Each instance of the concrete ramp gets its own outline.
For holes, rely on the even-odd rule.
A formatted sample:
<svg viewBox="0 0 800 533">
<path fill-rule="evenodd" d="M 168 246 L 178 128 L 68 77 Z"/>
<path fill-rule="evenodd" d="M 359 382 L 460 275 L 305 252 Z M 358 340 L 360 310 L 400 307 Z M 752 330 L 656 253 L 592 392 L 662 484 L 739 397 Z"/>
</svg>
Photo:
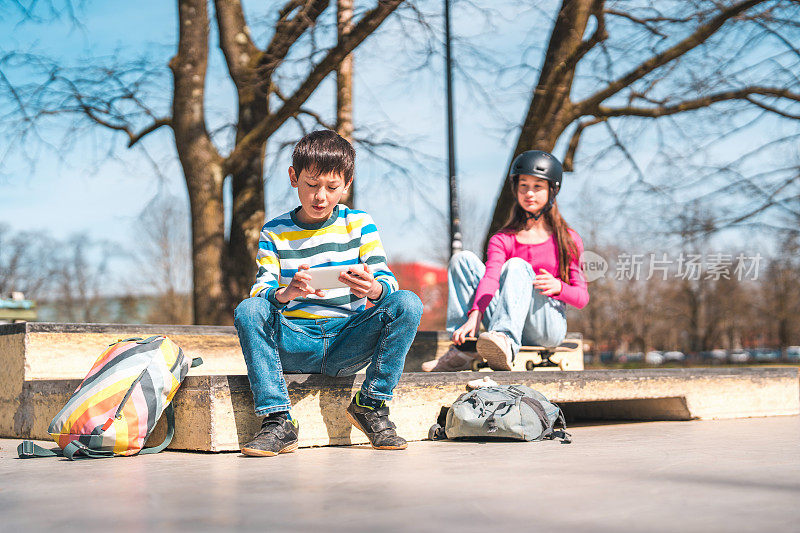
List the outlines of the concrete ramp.
<svg viewBox="0 0 800 533">
<path fill-rule="evenodd" d="M 170 448 L 213 452 L 236 450 L 256 432 L 261 420 L 253 414 L 252 397 L 233 328 L 202 327 L 35 324 L 0 325 L 0 362 L 5 370 L 0 376 L 0 437 L 49 438 L 45 430 L 105 346 L 121 338 L 161 333 L 169 335 L 191 356 L 202 356 L 205 364 L 191 371 L 175 398 L 176 434 Z M 426 374 L 414 372 L 404 373 L 391 404 L 392 417 L 402 435 L 410 440 L 425 439 L 441 408 L 466 390 L 466 382 L 489 375 L 500 384 L 524 384 L 538 390 L 562 406 L 570 419 L 669 420 L 736 418 L 800 414 L 800 385 L 797 367 L 742 368 L 625 370 L 595 370 L 575 372 L 472 372 Z M 364 436 L 350 426 L 343 411 L 363 380 L 363 375 L 334 378 L 319 375 L 287 374 L 286 379 L 293 405 L 293 415 L 301 422 L 300 446 L 340 445 L 367 442 Z M 437 331 L 419 337 L 412 352 L 424 360 L 433 357 L 440 344 Z M 150 439 L 156 443 L 164 433 L 160 426 Z"/>
</svg>

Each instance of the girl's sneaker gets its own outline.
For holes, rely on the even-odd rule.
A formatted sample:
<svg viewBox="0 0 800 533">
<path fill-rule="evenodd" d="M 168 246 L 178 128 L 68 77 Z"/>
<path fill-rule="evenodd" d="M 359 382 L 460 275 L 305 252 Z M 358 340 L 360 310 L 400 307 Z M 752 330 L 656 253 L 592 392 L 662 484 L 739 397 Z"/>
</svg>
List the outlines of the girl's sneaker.
<svg viewBox="0 0 800 533">
<path fill-rule="evenodd" d="M 435 360 L 427 361 L 422 364 L 422 370 L 425 372 L 448 372 L 466 370 L 471 370 L 473 361 L 480 358 L 478 354 L 474 352 L 465 352 L 457 348 L 456 344 L 451 345 L 447 352 L 439 358 Z"/>
<path fill-rule="evenodd" d="M 502 370 L 507 371 L 512 369 L 513 354 L 511 342 L 507 336 L 503 333 L 495 331 L 482 332 L 477 341 L 477 350 L 479 355 L 484 358 L 492 370 Z"/>
</svg>

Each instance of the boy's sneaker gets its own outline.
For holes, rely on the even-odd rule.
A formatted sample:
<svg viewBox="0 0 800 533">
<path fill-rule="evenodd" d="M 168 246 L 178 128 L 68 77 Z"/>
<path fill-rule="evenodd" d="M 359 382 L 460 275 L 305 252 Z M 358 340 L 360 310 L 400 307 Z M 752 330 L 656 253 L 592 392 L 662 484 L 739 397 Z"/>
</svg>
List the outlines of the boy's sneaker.
<svg viewBox="0 0 800 533">
<path fill-rule="evenodd" d="M 477 348 L 478 354 L 486 360 L 492 370 L 511 370 L 512 366 L 513 354 L 511 342 L 507 336 L 503 333 L 495 331 L 482 332 L 477 341 Z"/>
<path fill-rule="evenodd" d="M 272 413 L 263 420 L 261 428 L 251 441 L 241 448 L 241 452 L 246 455 L 253 456 L 274 456 L 281 453 L 287 453 L 295 451 L 298 445 L 299 424 L 294 420 L 289 420 L 285 413 Z"/>
<path fill-rule="evenodd" d="M 401 450 L 407 447 L 407 441 L 395 433 L 396 426 L 388 419 L 389 409 L 384 403 L 381 407 L 373 408 L 359 405 L 354 397 L 346 411 L 348 417 L 353 425 L 367 436 L 373 448 L 385 450 Z"/>
<path fill-rule="evenodd" d="M 467 370 L 471 370 L 473 361 L 477 359 L 481 359 L 477 353 L 473 352 L 466 352 L 459 349 L 455 344 L 451 344 L 447 352 L 437 359 L 431 361 L 427 361 L 422 364 L 422 370 L 426 372 L 446 372 Z"/>
</svg>

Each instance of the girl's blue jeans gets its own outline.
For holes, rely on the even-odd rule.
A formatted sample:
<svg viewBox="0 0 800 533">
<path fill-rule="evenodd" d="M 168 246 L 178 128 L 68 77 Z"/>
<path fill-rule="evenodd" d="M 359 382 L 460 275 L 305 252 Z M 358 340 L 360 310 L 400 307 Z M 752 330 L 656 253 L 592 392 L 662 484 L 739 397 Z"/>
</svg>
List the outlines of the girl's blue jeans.
<svg viewBox="0 0 800 533">
<path fill-rule="evenodd" d="M 534 345 L 548 347 L 558 346 L 566 336 L 567 328 L 564 303 L 544 295 L 532 286 L 535 278 L 532 266 L 522 258 L 511 258 L 503 265 L 499 289 L 492 299 L 483 316 L 482 323 L 488 331 L 497 331 L 506 334 L 511 341 L 514 354 L 518 352 L 520 345 Z M 474 301 L 474 297 L 478 284 L 485 272 L 485 266 L 473 252 L 463 251 L 454 255 L 449 264 L 448 285 L 447 331 L 451 333 L 464 324 Z"/>
<path fill-rule="evenodd" d="M 249 298 L 241 302 L 234 312 L 234 320 L 246 364 L 257 416 L 264 416 L 272 412 L 289 410 L 291 404 L 283 373 L 318 373 L 334 376 L 352 375 L 366 366 L 366 376 L 361 389 L 363 394 L 378 400 L 391 400 L 393 391 L 401 376 L 406 355 L 416 334 L 422 314 L 422 302 L 413 292 L 401 290 L 389 294 L 375 306 L 348 317 L 323 319 L 288 319 L 267 299 L 259 297 Z"/>
</svg>

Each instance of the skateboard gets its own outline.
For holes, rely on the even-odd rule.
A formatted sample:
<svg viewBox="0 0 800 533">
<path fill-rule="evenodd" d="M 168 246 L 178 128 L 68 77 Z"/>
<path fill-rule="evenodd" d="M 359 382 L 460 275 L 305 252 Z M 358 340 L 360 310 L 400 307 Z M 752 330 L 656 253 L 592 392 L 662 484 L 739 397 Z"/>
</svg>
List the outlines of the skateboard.
<svg viewBox="0 0 800 533">
<path fill-rule="evenodd" d="M 584 370 L 582 343 L 581 339 L 565 339 L 559 346 L 550 348 L 539 346 L 522 346 L 516 356 L 512 365 L 512 371 L 553 370 Z M 467 351 L 476 351 L 477 338 L 468 336 L 460 349 Z M 472 364 L 472 371 L 490 370 L 487 361 L 475 360 Z"/>
</svg>

